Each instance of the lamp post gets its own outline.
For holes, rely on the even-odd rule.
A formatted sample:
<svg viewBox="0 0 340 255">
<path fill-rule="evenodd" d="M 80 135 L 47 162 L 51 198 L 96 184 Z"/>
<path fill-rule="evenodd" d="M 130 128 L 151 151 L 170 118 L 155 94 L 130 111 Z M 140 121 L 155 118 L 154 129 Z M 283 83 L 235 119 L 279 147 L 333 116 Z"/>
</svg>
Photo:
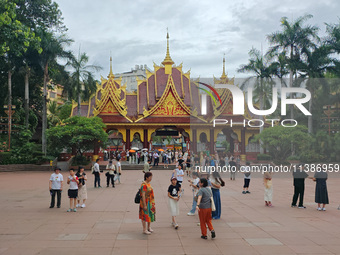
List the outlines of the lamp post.
<svg viewBox="0 0 340 255">
<path fill-rule="evenodd" d="M 11 137 L 12 121 L 12 116 L 15 112 L 16 106 L 14 105 L 4 105 L 5 112 L 8 116 L 8 150 L 10 150 L 11 142 Z"/>
</svg>

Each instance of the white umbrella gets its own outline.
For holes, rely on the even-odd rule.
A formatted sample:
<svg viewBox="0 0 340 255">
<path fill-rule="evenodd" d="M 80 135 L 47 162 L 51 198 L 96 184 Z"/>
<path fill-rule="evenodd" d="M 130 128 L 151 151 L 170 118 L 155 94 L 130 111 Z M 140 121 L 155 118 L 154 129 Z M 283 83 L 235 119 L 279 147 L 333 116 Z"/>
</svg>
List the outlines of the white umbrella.
<svg viewBox="0 0 340 255">
<path fill-rule="evenodd" d="M 130 149 L 135 150 L 137 150 L 135 151 L 140 150 L 138 147 L 133 147 Z"/>
<path fill-rule="evenodd" d="M 142 151 L 148 151 L 148 149 L 147 148 L 143 148 Z"/>
</svg>

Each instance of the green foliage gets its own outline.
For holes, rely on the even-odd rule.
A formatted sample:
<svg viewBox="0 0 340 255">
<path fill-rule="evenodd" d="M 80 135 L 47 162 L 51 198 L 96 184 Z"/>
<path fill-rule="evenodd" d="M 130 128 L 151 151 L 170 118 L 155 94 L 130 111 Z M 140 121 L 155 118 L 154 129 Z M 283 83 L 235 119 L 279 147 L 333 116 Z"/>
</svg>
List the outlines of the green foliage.
<svg viewBox="0 0 340 255">
<path fill-rule="evenodd" d="M 325 157 L 314 150 L 307 150 L 305 151 L 304 151 L 300 154 L 300 158 L 301 162 L 308 163 L 321 162 L 325 162 Z"/>
<path fill-rule="evenodd" d="M 293 145 L 296 151 L 300 151 L 308 141 L 310 137 L 307 133 L 307 129 L 305 126 L 301 126 L 297 125 L 299 126 L 288 128 L 289 127 L 277 126 L 273 127 L 264 129 L 262 133 L 254 137 L 257 140 L 261 139 L 263 146 L 269 153 L 272 156 L 273 160 L 286 160 L 288 156 L 292 154 L 291 145 Z"/>
<path fill-rule="evenodd" d="M 61 121 L 59 117 L 59 113 L 60 107 L 59 109 L 58 105 L 56 101 L 50 101 L 48 105 L 47 104 L 48 110 L 48 117 L 47 115 L 48 121 L 48 126 L 54 126 L 60 123 Z"/>
<path fill-rule="evenodd" d="M 72 161 L 71 165 L 74 166 L 78 166 L 82 165 L 83 166 L 88 165 L 91 161 L 92 160 L 88 160 L 85 156 L 78 155 L 72 158 Z"/>
<path fill-rule="evenodd" d="M 276 165 L 290 165 L 290 163 L 288 161 L 284 160 L 275 160 L 272 162 Z"/>
<path fill-rule="evenodd" d="M 258 154 L 257 156 L 257 160 L 271 160 L 272 158 L 270 155 L 266 154 Z"/>
<path fill-rule="evenodd" d="M 59 117 L 61 121 L 63 121 L 71 116 L 72 108 L 72 104 L 70 103 L 66 103 L 60 107 L 59 113 Z"/>
<path fill-rule="evenodd" d="M 330 136 L 324 132 L 320 131 L 315 134 L 311 138 L 305 146 L 304 150 L 300 153 L 300 160 L 307 163 L 318 162 L 340 162 L 340 135 L 338 132 L 335 136 Z"/>
<path fill-rule="evenodd" d="M 44 162 L 43 157 L 41 150 L 40 145 L 37 144 L 30 141 L 32 137 L 32 131 L 28 130 L 21 126 L 22 127 L 18 127 L 20 131 L 12 135 L 12 139 L 11 150 L 10 152 L 3 152 L 0 157 L 0 164 L 33 164 L 40 163 Z"/>
<path fill-rule="evenodd" d="M 227 141 L 222 141 L 222 144 L 225 149 L 224 152 L 226 152 L 226 153 L 230 151 L 230 143 Z"/>
<path fill-rule="evenodd" d="M 0 164 L 5 165 L 5 164 L 9 164 L 10 161 L 11 163 L 12 153 L 10 152 L 0 152 Z"/>
<path fill-rule="evenodd" d="M 63 149 L 68 148 L 75 148 L 78 154 L 82 156 L 83 152 L 87 150 L 93 150 L 95 144 L 102 145 L 106 142 L 108 138 L 108 134 L 104 131 L 105 125 L 100 117 L 93 117 L 89 118 L 85 117 L 75 116 L 65 120 L 63 125 L 56 126 L 51 128 L 47 130 L 47 135 L 49 143 L 49 149 L 52 151 L 57 151 L 60 153 Z"/>
<path fill-rule="evenodd" d="M 41 53 L 41 49 L 39 46 L 40 38 L 35 36 L 35 33 L 31 31 L 31 27 L 27 26 L 17 19 L 16 4 L 11 1 L 6 0 L 2 0 L 0 3 L 0 55 L 2 58 L 6 54 L 18 57 L 22 55 L 25 51 L 26 52 L 30 44 L 35 45 L 35 48 Z M 11 59 L 7 58 L 7 61 L 12 62 Z"/>
<path fill-rule="evenodd" d="M 152 137 L 152 142 L 156 144 L 162 144 L 162 140 L 161 136 L 156 136 L 156 135 Z"/>
<path fill-rule="evenodd" d="M 300 157 L 296 155 L 291 155 L 293 156 L 289 156 L 287 159 L 287 160 L 296 161 L 300 160 Z"/>
<path fill-rule="evenodd" d="M 17 107 L 15 113 L 13 116 L 14 120 L 13 121 L 13 126 L 15 129 L 19 129 L 15 126 L 20 125 L 20 131 L 23 125 L 24 127 L 25 121 L 25 111 L 23 107 L 20 103 L 20 102 L 17 101 L 13 103 L 17 105 Z M 38 118 L 36 114 L 35 114 L 33 110 L 30 110 L 29 113 L 29 131 L 33 133 L 32 134 L 34 133 L 38 124 Z"/>
<path fill-rule="evenodd" d="M 92 71 L 97 71 L 103 69 L 99 66 L 93 65 L 88 65 L 89 58 L 86 53 L 79 53 L 78 58 L 73 57 L 68 61 L 67 66 L 71 68 L 72 72 L 70 75 L 70 83 L 66 84 L 65 89 L 70 97 L 74 100 L 78 102 L 78 115 L 80 115 L 80 106 L 82 100 L 88 100 L 92 94 L 94 94 L 97 89 L 96 81 L 94 78 Z"/>
</svg>

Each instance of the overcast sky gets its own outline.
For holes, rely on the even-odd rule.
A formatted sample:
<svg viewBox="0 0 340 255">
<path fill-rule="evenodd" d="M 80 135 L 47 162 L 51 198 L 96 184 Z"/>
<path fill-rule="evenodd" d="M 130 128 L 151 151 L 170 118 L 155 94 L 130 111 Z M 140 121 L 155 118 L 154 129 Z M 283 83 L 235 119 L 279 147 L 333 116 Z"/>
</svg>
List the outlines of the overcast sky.
<svg viewBox="0 0 340 255">
<path fill-rule="evenodd" d="M 252 46 L 258 49 L 262 46 L 264 53 L 269 46 L 265 36 L 280 29 L 280 18 L 284 16 L 288 17 L 290 21 L 307 13 L 314 16 L 308 23 L 321 27 L 320 36 L 325 33 L 325 23 L 335 23 L 339 22 L 340 0 L 241 0 L 237 1 L 221 0 L 208 1 L 188 0 L 181 1 L 171 0 L 164 1 L 154 0 L 55 0 L 59 5 L 64 17 L 64 22 L 68 29 L 68 36 L 76 41 L 71 48 L 77 53 L 80 45 L 82 52 L 86 52 L 90 58 L 90 64 L 96 64 L 102 66 L 103 70 L 98 73 L 97 78 L 101 76 L 108 77 L 110 51 L 113 59 L 113 73 L 130 71 L 136 64 L 141 65 L 147 64 L 149 68 L 153 70 L 153 62 L 158 65 L 163 61 L 166 51 L 166 30 L 168 26 L 170 37 L 170 54 L 176 65 L 183 63 L 183 71 L 191 70 L 191 77 L 217 77 L 221 76 L 223 54 L 226 53 L 226 70 L 229 77 L 240 76 L 237 72 L 239 65 L 248 63 L 248 53 Z"/>
</svg>

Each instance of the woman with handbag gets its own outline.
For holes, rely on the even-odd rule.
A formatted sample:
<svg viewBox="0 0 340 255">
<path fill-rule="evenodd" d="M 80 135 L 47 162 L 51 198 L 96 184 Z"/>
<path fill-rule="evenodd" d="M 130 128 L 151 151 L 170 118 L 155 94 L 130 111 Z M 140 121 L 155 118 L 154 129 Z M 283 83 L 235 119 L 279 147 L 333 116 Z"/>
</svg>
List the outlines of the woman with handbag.
<svg viewBox="0 0 340 255">
<path fill-rule="evenodd" d="M 78 172 L 76 173 L 76 177 L 77 175 L 79 181 L 78 188 L 78 192 L 77 203 L 76 207 L 80 208 L 84 208 L 86 207 L 85 202 L 87 198 L 87 190 L 86 185 L 87 177 L 85 172 L 84 171 L 84 167 L 80 166 Z M 82 204 L 79 203 L 82 201 Z"/>
<path fill-rule="evenodd" d="M 216 236 L 212 223 L 212 210 L 215 209 L 214 200 L 213 202 L 212 194 L 211 190 L 207 187 L 208 183 L 207 179 L 203 178 L 201 178 L 199 184 L 200 188 L 197 194 L 198 199 L 197 200 L 197 206 L 200 222 L 201 231 L 202 235 L 201 238 L 203 239 L 207 239 L 207 225 L 211 233 L 211 238 L 215 238 Z"/>
<path fill-rule="evenodd" d="M 211 180 L 211 189 L 213 196 L 214 203 L 216 208 L 216 210 L 212 212 L 212 219 L 217 220 L 215 219 L 220 219 L 221 213 L 221 208 L 220 189 L 223 185 L 224 187 L 224 182 L 221 178 L 218 172 L 214 171 L 216 172 L 213 172 Z"/>
<path fill-rule="evenodd" d="M 272 173 L 270 172 L 265 172 L 264 175 L 264 188 L 265 186 L 264 195 L 265 205 L 271 207 L 272 207 L 272 202 L 271 204 L 273 194 L 272 177 Z"/>
<path fill-rule="evenodd" d="M 144 181 L 141 186 L 140 189 L 140 195 L 141 195 L 139 211 L 139 219 L 141 219 L 143 227 L 143 233 L 147 235 L 150 235 L 153 231 L 150 226 L 151 222 L 155 222 L 155 205 L 153 188 L 152 188 L 150 183 L 152 179 L 152 172 L 148 172 L 144 174 Z"/>
</svg>

